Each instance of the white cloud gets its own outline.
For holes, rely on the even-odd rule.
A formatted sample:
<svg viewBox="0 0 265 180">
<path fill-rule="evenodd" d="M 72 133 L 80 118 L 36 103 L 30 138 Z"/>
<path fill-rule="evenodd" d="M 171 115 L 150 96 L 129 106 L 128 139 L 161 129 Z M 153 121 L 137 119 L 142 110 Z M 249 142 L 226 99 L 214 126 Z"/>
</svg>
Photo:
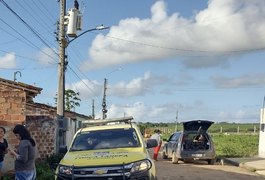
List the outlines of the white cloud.
<svg viewBox="0 0 265 180">
<path fill-rule="evenodd" d="M 2 57 L 0 57 L 0 67 L 3 68 L 8 68 L 6 69 L 10 68 L 14 68 L 17 66 L 16 62 L 15 53 L 9 53 L 7 54 L 6 54 Z"/>
<path fill-rule="evenodd" d="M 233 88 L 248 87 L 252 87 L 257 86 L 255 87 L 263 86 L 265 83 L 265 74 L 259 73 L 261 74 L 254 73 L 252 74 L 244 75 L 237 77 L 224 77 L 216 76 L 212 77 L 212 79 L 216 87 L 221 88 Z"/>
<path fill-rule="evenodd" d="M 166 119 L 162 120 L 160 119 L 161 115 L 167 113 L 167 108 L 165 107 L 147 106 L 149 105 L 144 104 L 144 102 L 139 101 L 132 104 L 128 104 L 124 106 L 113 104 L 110 106 L 107 114 L 108 118 L 118 117 L 129 116 L 133 116 L 135 121 L 140 122 L 152 122 L 157 123 L 165 120 Z M 100 115 L 101 114 L 97 115 L 100 116 Z"/>
<path fill-rule="evenodd" d="M 42 51 L 38 52 L 38 55 L 37 53 L 36 57 L 41 64 L 46 66 L 53 65 L 56 63 L 58 63 L 58 55 L 57 57 L 55 53 L 54 53 L 55 51 L 53 49 L 49 48 L 43 48 Z"/>
<path fill-rule="evenodd" d="M 72 84 L 66 84 L 66 89 L 71 89 L 75 91 L 80 93 L 80 98 L 84 100 L 87 99 L 89 99 L 102 95 L 103 89 L 103 84 L 96 81 L 91 81 L 86 79 L 82 79 L 82 80 Z"/>
<path fill-rule="evenodd" d="M 122 98 L 126 97 L 141 96 L 146 95 L 144 94 L 154 93 L 155 91 L 154 92 L 155 87 L 160 86 L 163 82 L 164 88 L 167 88 L 167 85 L 173 85 L 172 80 L 165 77 L 159 76 L 155 76 L 149 72 L 145 72 L 143 76 L 144 77 L 141 77 L 135 78 L 128 82 L 122 81 L 119 82 L 113 85 L 108 85 L 107 88 L 107 93 L 108 95 L 113 97 L 114 96 Z M 97 81 L 91 81 L 86 79 L 82 79 L 81 81 L 71 84 L 67 84 L 65 89 L 71 89 L 75 91 L 80 93 L 80 97 L 83 99 L 93 98 L 97 96 L 101 96 L 103 93 L 103 85 L 102 81 L 101 83 Z M 163 91 L 162 89 L 161 92 Z"/>
<path fill-rule="evenodd" d="M 157 1 L 151 8 L 151 17 L 146 19 L 134 18 L 129 18 L 121 20 L 117 26 L 112 26 L 107 36 L 98 35 L 93 42 L 92 46 L 89 50 L 89 59 L 81 67 L 87 70 L 103 68 L 104 67 L 149 60 L 150 61 L 159 60 L 168 57 L 188 57 L 188 59 L 182 62 L 188 67 L 205 67 L 222 66 L 228 62 L 227 59 L 231 53 L 226 53 L 236 51 L 234 54 L 241 54 L 237 51 L 259 48 L 264 48 L 265 42 L 263 36 L 265 29 L 265 21 L 261 18 L 265 16 L 264 5 L 265 7 L 265 1 L 255 0 L 221 0 L 212 0 L 208 2 L 208 8 L 199 12 L 194 16 L 194 19 L 186 19 L 182 17 L 177 13 L 171 15 L 167 14 L 166 5 L 164 1 Z M 196 63 L 192 62 L 191 59 L 197 59 Z M 216 56 L 222 54 L 217 59 Z"/>
</svg>

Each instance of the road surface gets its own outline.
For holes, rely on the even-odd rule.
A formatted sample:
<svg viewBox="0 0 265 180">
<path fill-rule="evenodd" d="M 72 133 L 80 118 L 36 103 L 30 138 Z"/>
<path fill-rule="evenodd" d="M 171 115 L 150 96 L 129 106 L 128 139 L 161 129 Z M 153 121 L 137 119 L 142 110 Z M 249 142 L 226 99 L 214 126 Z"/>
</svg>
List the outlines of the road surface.
<svg viewBox="0 0 265 180">
<path fill-rule="evenodd" d="M 181 162 L 181 160 L 179 164 L 173 164 L 172 165 L 171 160 L 164 160 L 160 158 L 156 163 L 155 161 L 158 180 L 264 180 L 265 178 L 265 177 L 260 176 L 255 173 L 250 171 L 243 168 L 230 165 L 223 165 L 223 167 L 220 163 L 216 163 L 215 165 L 209 165 L 205 162 L 203 161 L 198 161 L 186 163 Z"/>
</svg>

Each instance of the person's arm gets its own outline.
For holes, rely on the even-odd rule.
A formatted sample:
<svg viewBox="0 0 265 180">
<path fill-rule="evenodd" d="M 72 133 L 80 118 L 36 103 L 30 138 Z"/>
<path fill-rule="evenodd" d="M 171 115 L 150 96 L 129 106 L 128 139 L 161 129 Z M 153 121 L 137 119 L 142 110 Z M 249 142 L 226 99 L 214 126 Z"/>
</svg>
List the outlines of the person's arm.
<svg viewBox="0 0 265 180">
<path fill-rule="evenodd" d="M 14 150 L 10 150 L 11 155 L 13 155 L 16 159 L 16 160 L 24 162 L 28 161 L 28 146 L 27 141 L 21 141 L 19 147 L 18 152 L 20 153 L 16 153 Z"/>
</svg>

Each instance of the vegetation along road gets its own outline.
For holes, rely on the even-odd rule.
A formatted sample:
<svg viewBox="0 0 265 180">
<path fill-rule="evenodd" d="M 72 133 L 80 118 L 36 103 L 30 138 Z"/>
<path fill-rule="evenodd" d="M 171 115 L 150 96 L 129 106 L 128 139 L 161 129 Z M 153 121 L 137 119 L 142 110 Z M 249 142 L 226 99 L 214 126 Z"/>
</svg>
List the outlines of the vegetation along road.
<svg viewBox="0 0 265 180">
<path fill-rule="evenodd" d="M 170 160 L 165 160 L 159 159 L 159 161 L 155 161 L 156 165 L 158 180 L 227 180 L 260 180 L 264 180 L 265 178 L 258 175 L 243 168 L 227 165 L 220 165 L 220 163 L 216 163 L 215 165 L 209 165 L 205 162 L 202 161 L 198 162 L 182 163 L 181 160 L 179 164 L 172 164 Z"/>
</svg>

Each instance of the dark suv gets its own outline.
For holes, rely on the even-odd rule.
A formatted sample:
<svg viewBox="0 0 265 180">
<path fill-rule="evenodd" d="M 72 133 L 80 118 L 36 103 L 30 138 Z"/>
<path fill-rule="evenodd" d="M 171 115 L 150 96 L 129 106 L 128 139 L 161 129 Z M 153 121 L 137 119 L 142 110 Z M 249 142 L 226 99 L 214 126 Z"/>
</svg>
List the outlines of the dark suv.
<svg viewBox="0 0 265 180">
<path fill-rule="evenodd" d="M 193 121 L 183 122 L 183 131 L 179 132 L 176 132 L 172 134 L 164 145 L 163 150 L 163 159 L 172 158 L 172 163 L 176 164 L 180 160 L 184 161 L 195 160 L 206 160 L 210 164 L 214 164 L 216 159 L 216 155 L 214 145 L 210 135 L 207 132 L 208 128 L 214 123 L 212 121 L 200 120 L 191 120 Z"/>
</svg>

